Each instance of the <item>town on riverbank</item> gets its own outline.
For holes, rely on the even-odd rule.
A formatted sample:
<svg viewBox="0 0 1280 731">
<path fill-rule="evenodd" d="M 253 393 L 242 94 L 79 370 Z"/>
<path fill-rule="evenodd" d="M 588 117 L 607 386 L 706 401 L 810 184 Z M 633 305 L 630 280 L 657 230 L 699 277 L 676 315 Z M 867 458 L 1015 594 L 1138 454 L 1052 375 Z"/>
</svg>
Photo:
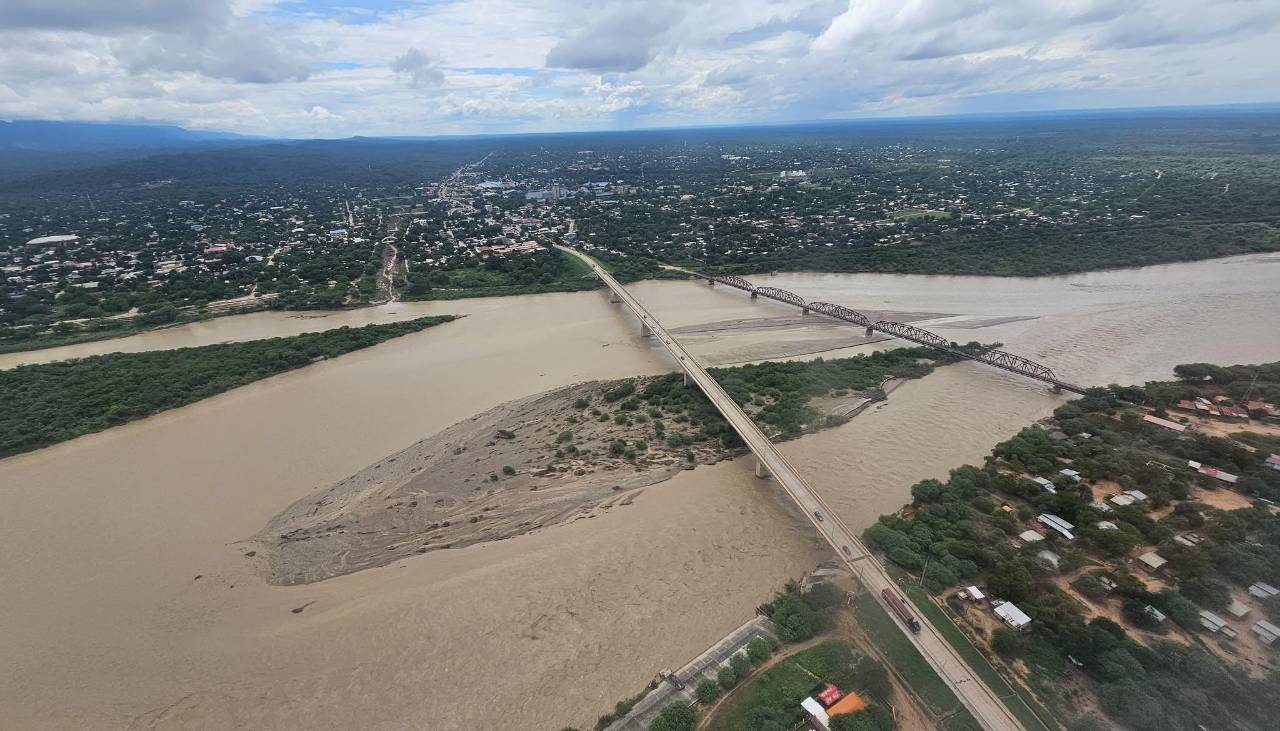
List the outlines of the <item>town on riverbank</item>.
<svg viewBox="0 0 1280 731">
<path fill-rule="evenodd" d="M 1099 729 L 1118 724 L 1137 729 L 1209 727 L 1227 718 L 1233 727 L 1265 729 L 1276 712 L 1280 618 L 1280 363 L 1253 366 L 1180 365 L 1177 381 L 1097 388 L 995 447 L 982 467 L 955 468 L 947 480 L 925 480 L 912 487 L 913 504 L 867 528 L 864 539 L 887 559 L 910 603 L 903 611 L 920 612 L 942 631 L 1029 729 Z M 688 666 L 659 676 L 650 690 L 602 717 L 596 729 L 768 729 L 804 726 L 810 729 L 976 728 L 930 668 L 900 640 L 902 628 L 841 570 L 822 569 L 760 608 L 759 615 Z M 766 644 L 781 639 L 785 661 L 764 663 L 768 655 L 752 650 L 753 635 Z M 841 660 L 816 660 L 807 646 L 817 635 Z M 885 662 L 890 674 L 863 664 L 868 656 Z"/>
</svg>

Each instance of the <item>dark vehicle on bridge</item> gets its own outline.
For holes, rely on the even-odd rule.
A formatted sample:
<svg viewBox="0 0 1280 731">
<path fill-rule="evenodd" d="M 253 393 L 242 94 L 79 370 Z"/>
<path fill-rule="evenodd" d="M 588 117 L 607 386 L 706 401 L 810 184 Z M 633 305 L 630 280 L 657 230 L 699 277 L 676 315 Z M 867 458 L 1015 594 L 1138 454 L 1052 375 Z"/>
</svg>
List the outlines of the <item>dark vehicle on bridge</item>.
<svg viewBox="0 0 1280 731">
<path fill-rule="evenodd" d="M 819 511 L 813 511 L 813 514 L 818 521 L 823 521 L 824 519 L 822 515 Z"/>
<path fill-rule="evenodd" d="M 906 604 L 906 600 L 891 589 L 887 588 L 882 591 L 882 596 L 885 601 L 890 607 L 898 618 L 904 624 L 914 633 L 919 633 L 921 629 L 919 622 L 907 608 Z"/>
</svg>

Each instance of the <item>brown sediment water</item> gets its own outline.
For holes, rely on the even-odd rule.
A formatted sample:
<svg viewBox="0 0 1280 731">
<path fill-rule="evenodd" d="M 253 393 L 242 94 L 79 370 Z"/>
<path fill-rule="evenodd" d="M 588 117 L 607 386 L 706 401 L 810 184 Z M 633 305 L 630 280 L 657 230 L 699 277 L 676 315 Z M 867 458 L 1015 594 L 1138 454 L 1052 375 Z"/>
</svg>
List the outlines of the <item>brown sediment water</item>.
<svg viewBox="0 0 1280 731">
<path fill-rule="evenodd" d="M 16 728 L 464 728 L 500 724 L 523 729 L 587 724 L 662 668 L 677 666 L 741 622 L 780 584 L 814 564 L 819 547 L 767 481 L 755 480 L 745 460 L 698 467 L 594 517 L 511 539 L 422 555 L 306 586 L 271 586 L 244 541 L 291 502 L 451 424 L 504 402 L 579 381 L 672 370 L 632 320 L 597 291 L 512 298 L 392 305 L 304 319 L 284 312 L 236 316 L 119 340 L 41 351 L 43 359 L 239 340 L 450 311 L 469 318 L 235 390 L 187 407 L 0 463 L 0 726 Z M 950 339 L 993 341 L 1054 366 L 1063 378 L 1081 383 L 1138 382 L 1167 376 L 1178 362 L 1246 363 L 1280 359 L 1280 256 L 1260 256 L 1040 279 L 804 274 L 756 278 L 807 297 L 870 310 L 939 313 L 928 325 Z M 844 426 L 784 444 L 784 449 L 850 524 L 863 526 L 906 501 L 911 483 L 983 456 L 993 444 L 1064 401 L 1038 384 L 973 364 L 957 364 L 903 386 Z M 783 306 L 696 282 L 635 284 L 636 296 L 672 328 L 795 314 Z M 805 346 L 845 336 L 817 319 L 801 328 L 711 328 L 688 338 L 713 364 L 807 351 Z M 867 351 L 884 342 L 842 347 L 823 356 Z"/>
</svg>

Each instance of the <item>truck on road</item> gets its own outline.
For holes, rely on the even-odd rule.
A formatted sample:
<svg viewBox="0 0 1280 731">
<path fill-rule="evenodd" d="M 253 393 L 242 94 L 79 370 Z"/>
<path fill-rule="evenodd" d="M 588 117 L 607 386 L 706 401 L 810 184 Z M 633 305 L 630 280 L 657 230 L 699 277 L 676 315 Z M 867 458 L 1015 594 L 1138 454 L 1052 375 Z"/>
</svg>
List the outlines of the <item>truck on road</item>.
<svg viewBox="0 0 1280 731">
<path fill-rule="evenodd" d="M 906 600 L 889 588 L 885 588 L 882 592 L 882 596 L 885 601 L 890 607 L 901 622 L 909 628 L 914 633 L 918 633 L 922 630 L 919 622 L 907 608 Z"/>
</svg>

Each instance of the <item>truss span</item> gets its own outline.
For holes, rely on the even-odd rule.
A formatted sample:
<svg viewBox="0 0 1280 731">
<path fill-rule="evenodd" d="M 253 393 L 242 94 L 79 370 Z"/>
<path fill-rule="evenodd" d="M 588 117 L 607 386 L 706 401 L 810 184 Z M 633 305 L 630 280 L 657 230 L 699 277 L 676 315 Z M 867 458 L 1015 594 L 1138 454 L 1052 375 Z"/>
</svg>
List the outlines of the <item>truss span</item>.
<svg viewBox="0 0 1280 731">
<path fill-rule="evenodd" d="M 878 321 L 871 326 L 874 330 L 924 345 L 944 350 L 953 351 L 956 350 L 951 342 L 929 331 L 908 324 L 891 321 Z"/>
<path fill-rule="evenodd" d="M 741 277 L 734 275 L 726 275 L 712 278 L 713 281 L 737 288 L 749 292 L 754 293 L 758 290 L 751 282 Z"/>
<path fill-rule="evenodd" d="M 861 313 L 841 305 L 824 302 L 811 302 L 807 305 L 811 311 L 848 322 L 866 327 L 872 326 L 870 319 Z"/>
<path fill-rule="evenodd" d="M 799 307 L 805 310 L 810 309 L 803 298 L 789 291 L 772 287 L 760 287 L 755 290 L 758 295 L 779 301 Z"/>
<path fill-rule="evenodd" d="M 863 314 L 845 306 L 824 302 L 807 303 L 800 295 L 782 289 L 770 287 L 757 287 L 746 279 L 733 275 L 715 276 L 697 272 L 696 276 L 712 282 L 719 282 L 751 293 L 753 297 L 762 296 L 798 307 L 806 313 L 811 311 L 895 337 L 933 348 L 1051 384 L 1056 388 L 1084 394 L 1084 387 L 1059 380 L 1051 368 L 1035 361 L 1001 350 L 990 350 L 979 352 L 969 352 L 936 334 L 909 324 L 884 320 L 873 322 Z"/>
<path fill-rule="evenodd" d="M 1061 382 L 1049 367 L 1026 358 L 1005 351 L 993 349 L 975 353 L 962 350 L 954 343 L 947 341 L 942 337 L 921 328 L 906 324 L 888 321 L 880 321 L 870 327 L 875 330 L 970 359 L 979 361 L 998 368 L 1050 383 L 1060 388 L 1077 391 L 1078 387 Z"/>
</svg>

